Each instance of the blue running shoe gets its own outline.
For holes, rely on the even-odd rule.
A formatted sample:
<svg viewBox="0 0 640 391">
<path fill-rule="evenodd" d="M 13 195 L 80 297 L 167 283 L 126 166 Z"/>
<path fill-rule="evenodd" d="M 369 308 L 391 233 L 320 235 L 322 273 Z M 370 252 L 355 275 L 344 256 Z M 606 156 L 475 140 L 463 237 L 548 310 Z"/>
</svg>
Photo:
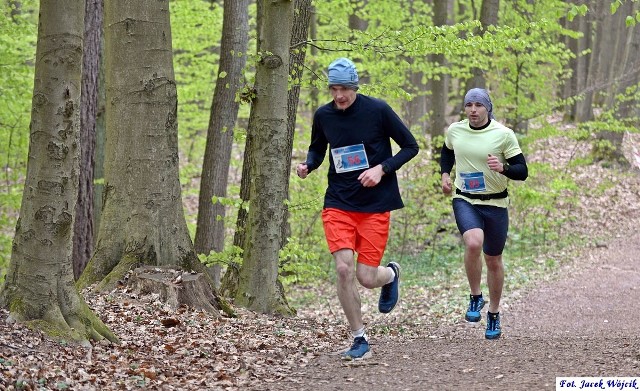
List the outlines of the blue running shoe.
<svg viewBox="0 0 640 391">
<path fill-rule="evenodd" d="M 501 328 L 500 317 L 499 313 L 490 313 L 490 311 L 487 315 L 487 326 L 485 334 L 485 339 L 498 339 L 501 335 Z"/>
<path fill-rule="evenodd" d="M 392 311 L 397 303 L 399 296 L 399 289 L 400 267 L 398 263 L 394 262 L 390 262 L 387 266 L 392 268 L 395 273 L 395 277 L 393 281 L 384 285 L 381 289 L 379 300 L 378 308 L 381 313 L 388 313 Z"/>
<path fill-rule="evenodd" d="M 485 305 L 485 301 L 482 296 L 478 298 L 474 299 L 472 295 L 470 295 L 470 301 L 468 309 L 465 316 L 465 320 L 469 322 L 479 322 L 481 319 L 481 314 L 480 312 Z"/>
<path fill-rule="evenodd" d="M 345 352 L 341 354 L 343 360 L 358 360 L 367 358 L 371 356 L 370 349 L 368 342 L 364 337 L 356 337 L 350 349 Z"/>
</svg>

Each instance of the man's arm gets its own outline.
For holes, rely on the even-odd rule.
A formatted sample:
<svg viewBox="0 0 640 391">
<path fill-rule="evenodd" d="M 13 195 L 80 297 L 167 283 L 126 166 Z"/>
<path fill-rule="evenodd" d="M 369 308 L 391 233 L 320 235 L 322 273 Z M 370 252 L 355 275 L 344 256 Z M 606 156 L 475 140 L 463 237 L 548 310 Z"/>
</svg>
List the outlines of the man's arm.
<svg viewBox="0 0 640 391">
<path fill-rule="evenodd" d="M 328 140 L 327 140 L 317 117 L 317 112 L 313 120 L 311 139 L 307 155 L 306 160 L 303 164 L 305 164 L 307 172 L 305 176 L 309 173 L 318 168 L 322 163 L 325 157 L 328 144 Z"/>
<path fill-rule="evenodd" d="M 451 171 L 455 162 L 455 155 L 454 151 L 450 149 L 443 143 L 441 151 L 440 165 L 440 169 L 442 181 L 441 187 L 444 194 L 449 194 L 452 192 L 453 186 L 450 176 Z"/>
<path fill-rule="evenodd" d="M 519 154 L 507 159 L 507 164 L 503 164 L 503 169 L 501 173 L 508 178 L 514 180 L 518 180 L 523 181 L 528 178 L 528 167 L 524 155 L 521 153 Z"/>
</svg>

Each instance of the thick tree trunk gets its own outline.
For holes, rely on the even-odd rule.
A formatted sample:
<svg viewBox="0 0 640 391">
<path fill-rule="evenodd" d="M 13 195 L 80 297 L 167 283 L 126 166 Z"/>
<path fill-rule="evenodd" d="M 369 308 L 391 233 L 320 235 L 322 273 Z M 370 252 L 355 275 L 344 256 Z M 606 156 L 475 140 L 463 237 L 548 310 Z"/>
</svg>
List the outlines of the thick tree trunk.
<svg viewBox="0 0 640 391">
<path fill-rule="evenodd" d="M 72 238 L 78 193 L 80 160 L 79 138 L 80 130 L 80 105 L 82 66 L 84 2 L 77 0 L 59 1 L 41 1 L 32 108 L 30 142 L 27 175 L 20 214 L 16 229 L 10 266 L 0 300 L 10 311 L 10 319 L 27 322 L 59 338 L 70 338 L 85 342 L 89 339 L 99 340 L 105 337 L 112 341 L 117 341 L 117 337 L 91 312 L 74 287 L 72 258 L 73 246 Z"/>
<path fill-rule="evenodd" d="M 83 63 L 83 76 L 82 81 L 80 133 L 81 157 L 79 175 L 80 176 L 78 198 L 74 228 L 73 267 L 75 279 L 78 279 L 92 255 L 94 243 L 94 221 L 93 217 L 94 197 L 93 185 L 94 173 L 94 153 L 96 141 L 95 133 L 98 96 L 98 79 L 100 64 L 100 50 L 102 42 L 102 0 L 87 0 L 85 6 L 85 17 Z"/>
<path fill-rule="evenodd" d="M 263 20 L 258 33 L 259 45 L 262 55 L 256 66 L 255 97 L 252 108 L 253 113 L 248 132 L 254 154 L 251 175 L 252 180 L 250 195 L 251 203 L 248 216 L 247 233 L 250 240 L 246 240 L 243 264 L 240 270 L 239 281 L 239 289 L 235 297 L 237 304 L 258 312 L 288 314 L 292 313 L 278 284 L 278 258 L 281 241 L 281 231 L 286 197 L 284 184 L 289 178 L 290 167 L 286 165 L 286 159 L 282 158 L 290 147 L 286 145 L 287 139 L 287 96 L 289 69 L 289 47 L 291 36 L 293 17 L 293 2 L 287 0 L 263 2 L 262 6 Z"/>
<path fill-rule="evenodd" d="M 290 145 L 289 150 L 286 154 L 287 166 L 291 166 L 291 158 L 300 90 L 298 83 L 303 76 L 304 60 L 306 53 L 306 44 L 303 44 L 307 38 L 311 24 L 310 22 L 313 14 L 313 7 L 310 0 L 296 0 L 291 39 L 291 49 L 289 59 L 289 74 L 294 84 L 289 90 L 287 102 L 287 145 Z M 251 140 L 247 139 L 244 156 L 240 195 L 243 202 L 249 202 L 251 179 L 250 169 L 253 165 L 252 160 L 253 152 Z M 238 293 L 239 265 L 232 264 L 227 270 L 221 285 L 221 292 L 226 296 L 233 297 Z M 239 208 L 234 239 L 234 245 L 244 249 L 246 236 L 245 230 L 249 212 L 244 208 Z M 281 234 L 281 248 L 286 244 L 286 239 L 290 234 L 290 227 L 288 221 L 288 210 L 284 213 Z M 289 181 L 287 180 L 285 186 L 285 191 L 287 199 L 289 192 Z M 255 112 L 251 111 L 250 123 L 254 122 L 253 116 Z"/>
<path fill-rule="evenodd" d="M 197 257 L 188 232 L 182 205 L 179 179 L 177 125 L 177 98 L 172 59 L 171 32 L 168 1 L 143 0 L 139 1 L 113 0 L 105 3 L 105 29 L 106 109 L 105 188 L 103 212 L 95 252 L 78 282 L 82 287 L 101 281 L 97 289 L 110 289 L 129 270 L 141 265 L 174 266 L 183 270 L 205 271 Z"/>
<path fill-rule="evenodd" d="M 211 109 L 200 186 L 197 226 L 195 238 L 195 251 L 199 254 L 208 254 L 212 251 L 219 252 L 224 249 L 225 229 L 224 217 L 226 213 L 224 204 L 218 201 L 211 202 L 213 197 L 226 197 L 228 176 L 235 124 L 240 103 L 236 99 L 236 94 L 242 86 L 241 80 L 247 57 L 248 35 L 248 12 L 249 0 L 237 0 L 230 2 L 225 2 L 220 61 Z M 220 265 L 215 265 L 209 269 L 215 284 L 219 286 L 220 276 Z"/>
</svg>

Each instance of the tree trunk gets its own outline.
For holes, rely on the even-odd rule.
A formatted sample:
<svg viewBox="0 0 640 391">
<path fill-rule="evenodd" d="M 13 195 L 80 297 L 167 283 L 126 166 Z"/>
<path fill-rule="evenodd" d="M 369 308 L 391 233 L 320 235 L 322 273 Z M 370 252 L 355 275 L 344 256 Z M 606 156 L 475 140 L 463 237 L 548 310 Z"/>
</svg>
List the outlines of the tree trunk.
<svg viewBox="0 0 640 391">
<path fill-rule="evenodd" d="M 640 77 L 640 70 L 637 65 L 640 61 L 640 55 L 638 51 L 640 47 L 640 26 L 637 25 L 626 28 L 626 43 L 624 47 L 623 56 L 620 62 L 620 75 L 617 85 L 618 89 L 616 95 L 627 95 L 627 89 L 633 86 L 636 86 Z M 638 112 L 634 112 L 633 107 L 638 106 L 635 100 L 632 101 L 626 100 L 620 103 L 615 117 L 622 119 L 637 116 Z M 633 3 L 628 6 L 633 7 L 629 10 L 628 15 L 635 15 L 638 11 L 637 3 Z M 622 135 L 620 134 L 619 140 L 621 141 Z"/>
<path fill-rule="evenodd" d="M 439 74 L 437 79 L 431 80 L 431 89 L 432 93 L 431 104 L 431 115 L 429 127 L 429 133 L 432 138 L 443 134 L 448 122 L 446 118 L 446 112 L 448 100 L 449 74 Z M 433 20 L 434 26 L 443 26 L 447 25 L 449 20 L 448 16 L 448 12 L 450 0 L 444 1 L 434 1 L 434 13 Z M 431 56 L 431 61 L 439 67 L 443 68 L 447 66 L 446 56 L 443 54 L 435 54 Z M 433 148 L 439 149 L 441 146 L 433 144 Z M 431 156 L 437 156 L 437 153 Z"/>
<path fill-rule="evenodd" d="M 483 0 L 482 3 L 480 15 L 480 21 L 483 29 L 478 33 L 483 36 L 489 25 L 497 25 L 498 23 L 499 0 Z M 486 88 L 486 82 L 484 74 L 485 70 L 475 67 L 471 70 L 473 75 L 467 82 L 467 86 L 466 90 L 473 88 Z"/>
<path fill-rule="evenodd" d="M 94 193 L 93 189 L 94 169 L 95 132 L 98 94 L 98 77 L 100 65 L 100 55 L 102 28 L 102 0 L 87 0 L 85 6 L 84 48 L 83 55 L 83 71 L 81 101 L 80 137 L 81 154 L 79 176 L 79 187 L 74 228 L 73 266 L 74 278 L 78 279 L 92 255 L 94 243 L 94 228 L 93 221 Z"/>
<path fill-rule="evenodd" d="M 200 186 L 197 226 L 195 237 L 195 250 L 197 254 L 208 254 L 212 251 L 220 252 L 224 249 L 225 227 L 224 217 L 226 213 L 224 204 L 218 201 L 212 201 L 213 197 L 226 197 L 228 177 L 235 124 L 240 103 L 236 99 L 236 94 L 242 86 L 242 78 L 247 56 L 249 18 L 248 13 L 249 0 L 225 1 L 220 60 L 217 79 L 211 109 Z M 215 265 L 209 270 L 217 287 L 220 281 L 220 265 Z"/>
<path fill-rule="evenodd" d="M 426 83 L 422 81 L 426 78 L 421 68 L 424 62 L 422 59 L 417 60 L 414 56 L 402 55 L 402 60 L 410 65 L 406 73 L 407 81 L 402 88 L 411 95 L 411 99 L 403 103 L 403 118 L 408 128 L 412 129 L 417 128 L 425 132 L 430 133 L 432 128 L 429 125 L 429 119 L 433 117 L 427 117 L 428 109 L 431 105 L 429 92 L 433 92 L 433 80 L 428 80 Z M 409 17 L 412 18 L 415 14 L 415 3 L 423 3 L 427 0 L 412 0 L 408 2 L 409 10 Z M 429 55 L 429 62 L 433 64 L 435 55 Z"/>
<path fill-rule="evenodd" d="M 304 71 L 304 65 L 307 48 L 306 42 L 309 34 L 309 28 L 310 18 L 313 10 L 311 0 L 296 0 L 291 39 L 291 49 L 289 59 L 289 75 L 293 83 L 288 93 L 287 104 L 287 131 L 285 144 L 287 149 L 285 156 L 287 167 L 291 167 L 291 163 L 293 148 L 293 143 L 296 124 L 297 111 L 300 93 L 300 82 L 302 79 Z M 281 248 L 286 245 L 287 238 L 291 235 L 291 231 L 289 223 L 289 211 L 287 207 L 283 217 L 281 244 Z M 289 180 L 285 180 L 285 198 L 289 200 Z"/>
<path fill-rule="evenodd" d="M 588 16 L 579 18 L 579 30 L 583 33 L 582 37 L 578 39 L 578 55 L 576 67 L 575 91 L 574 96 L 578 97 L 584 94 L 586 90 L 586 83 L 589 71 L 590 55 L 589 53 L 583 54 L 585 50 L 589 49 L 592 41 L 591 23 Z M 579 122 L 583 104 L 581 100 L 577 100 L 574 106 L 573 112 L 574 114 L 573 119 Z"/>
<path fill-rule="evenodd" d="M 255 97 L 252 107 L 252 121 L 249 125 L 248 133 L 254 154 L 251 169 L 250 207 L 248 216 L 247 233 L 250 240 L 246 240 L 243 263 L 239 276 L 239 289 L 235 297 L 238 304 L 252 310 L 264 313 L 292 314 L 292 312 L 277 281 L 281 230 L 286 201 L 285 184 L 289 177 L 290 167 L 286 165 L 286 159 L 282 158 L 290 148 L 287 144 L 287 97 L 289 70 L 289 46 L 291 39 L 293 16 L 293 2 L 286 0 L 264 2 L 262 6 L 263 18 L 258 34 L 261 56 L 256 65 Z"/>
<path fill-rule="evenodd" d="M 80 160 L 80 103 L 82 72 L 84 2 L 78 0 L 41 1 L 32 107 L 29 155 L 25 185 L 19 219 L 17 223 L 10 265 L 0 303 L 10 310 L 10 320 L 23 321 L 61 339 L 69 338 L 83 342 L 89 339 L 99 340 L 105 337 L 112 341 L 118 341 L 115 336 L 89 308 L 80 296 L 74 286 L 72 257 L 73 251 L 73 231 L 78 193 Z"/>
<path fill-rule="evenodd" d="M 601 64 L 607 64 L 607 70 L 604 74 L 607 84 L 604 94 L 604 104 L 607 109 L 612 109 L 615 102 L 616 92 L 618 85 L 618 81 L 622 75 L 623 67 L 623 60 L 628 37 L 628 30 L 625 24 L 625 19 L 631 9 L 625 2 L 615 14 L 608 17 L 608 20 L 611 20 L 611 26 L 605 29 L 613 37 L 615 37 L 615 44 L 606 45 L 607 49 L 612 51 L 609 55 L 602 58 L 606 60 L 601 62 Z"/>
<path fill-rule="evenodd" d="M 188 232 L 182 204 L 179 179 L 177 126 L 177 98 L 172 59 L 171 32 L 169 2 L 146 0 L 132 2 L 124 0 L 114 0 L 105 2 L 106 134 L 105 157 L 105 187 L 103 212 L 95 252 L 78 282 L 79 286 L 84 287 L 99 281 L 98 290 L 110 289 L 131 269 L 142 265 L 171 266 L 184 270 L 205 272 L 205 268 L 198 260 Z"/>
<path fill-rule="evenodd" d="M 590 22 L 593 26 L 589 30 L 594 32 L 591 36 L 591 52 L 589 55 L 589 61 L 586 68 L 585 83 L 582 93 L 582 98 L 578 103 L 576 109 L 576 122 L 585 122 L 593 119 L 593 104 L 595 91 L 599 89 L 600 51 L 603 45 L 611 45 L 611 36 L 609 31 L 604 31 L 603 27 L 605 18 L 610 17 L 608 5 L 599 2 L 594 5 L 593 12 L 588 13 L 591 15 Z"/>
<path fill-rule="evenodd" d="M 99 232 L 103 202 L 104 188 L 105 142 L 106 126 L 106 122 L 105 117 L 106 113 L 106 101 L 104 56 L 100 55 L 100 60 L 98 76 L 98 90 L 97 107 L 95 127 L 94 173 L 94 182 L 93 186 L 94 196 L 93 218 L 94 236 L 93 245 L 95 249 L 96 238 Z M 104 36 L 102 33 L 101 46 L 101 53 L 104 53 Z"/>
</svg>

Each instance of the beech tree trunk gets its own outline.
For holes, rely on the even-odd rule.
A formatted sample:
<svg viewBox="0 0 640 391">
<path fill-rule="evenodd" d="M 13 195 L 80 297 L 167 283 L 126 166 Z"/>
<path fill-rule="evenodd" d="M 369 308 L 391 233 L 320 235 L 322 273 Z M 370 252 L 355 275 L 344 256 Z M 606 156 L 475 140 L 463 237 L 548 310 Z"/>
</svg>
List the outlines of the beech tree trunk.
<svg viewBox="0 0 640 391">
<path fill-rule="evenodd" d="M 78 195 L 80 159 L 80 104 L 82 69 L 84 2 L 80 0 L 57 1 L 45 0 L 40 2 L 40 10 L 31 119 L 30 141 L 27 174 L 20 213 L 16 228 L 9 270 L 0 298 L 0 303 L 10 311 L 9 320 L 25 322 L 56 337 L 84 342 L 106 338 L 117 342 L 116 337 L 88 307 L 75 289 L 72 264 L 74 222 Z"/>
<path fill-rule="evenodd" d="M 228 177 L 235 124 L 240 103 L 236 99 L 236 94 L 243 84 L 241 80 L 247 57 L 249 19 L 248 14 L 249 0 L 225 1 L 220 60 L 211 109 L 200 186 L 197 226 L 195 237 L 195 251 L 199 254 L 208 254 L 212 251 L 219 252 L 224 249 L 225 229 L 225 207 L 220 201 L 212 202 L 212 197 L 226 197 Z M 209 269 L 215 284 L 219 286 L 220 276 L 220 266 L 216 265 Z"/>
<path fill-rule="evenodd" d="M 287 109 L 289 66 L 289 49 L 293 19 L 294 2 L 287 0 L 263 1 L 260 9 L 263 14 L 258 35 L 261 56 L 256 65 L 255 99 L 253 100 L 251 120 L 249 124 L 248 136 L 251 140 L 253 155 L 251 170 L 250 204 L 243 262 L 239 275 L 239 288 L 235 298 L 237 304 L 258 312 L 288 314 L 293 312 L 287 303 L 283 292 L 278 283 L 278 258 L 281 241 L 281 232 L 286 200 L 285 184 L 289 178 L 290 168 L 283 157 L 290 148 L 287 144 Z"/>
<path fill-rule="evenodd" d="M 104 204 L 95 252 L 78 282 L 79 286 L 84 287 L 99 281 L 98 290 L 109 289 L 131 269 L 142 265 L 171 266 L 187 271 L 206 272 L 196 255 L 188 232 L 182 204 L 179 177 L 177 127 L 177 97 L 172 58 L 169 0 L 144 0 L 133 2 L 125 0 L 113 0 L 105 2 L 106 131 Z"/>
</svg>

